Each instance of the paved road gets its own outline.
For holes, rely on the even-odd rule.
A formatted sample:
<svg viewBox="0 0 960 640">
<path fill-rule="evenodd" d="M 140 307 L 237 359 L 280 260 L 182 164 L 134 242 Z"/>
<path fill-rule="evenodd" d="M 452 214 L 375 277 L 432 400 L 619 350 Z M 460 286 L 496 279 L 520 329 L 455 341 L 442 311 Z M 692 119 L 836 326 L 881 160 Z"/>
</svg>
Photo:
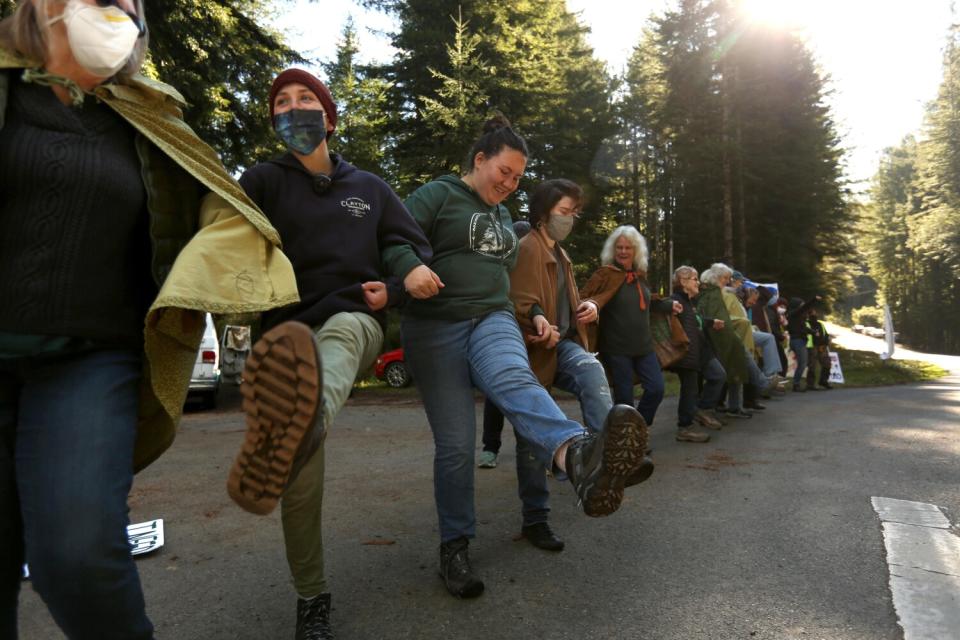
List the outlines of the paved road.
<svg viewBox="0 0 960 640">
<path fill-rule="evenodd" d="M 567 541 L 566 551 L 552 556 L 515 539 L 519 526 L 512 436 L 507 436 L 500 468 L 478 472 L 479 536 L 470 549 L 487 586 L 487 592 L 474 602 L 450 599 L 436 574 L 437 538 L 431 479 L 432 441 L 419 404 L 368 405 L 362 395 L 347 406 L 329 436 L 325 532 L 337 638 L 359 640 L 387 638 L 489 640 L 496 638 L 720 640 L 729 639 L 805 639 L 879 640 L 902 638 L 892 605 L 880 523 L 870 504 L 873 495 L 942 505 L 954 524 L 960 511 L 960 378 L 919 385 L 795 394 L 771 403 L 766 415 L 732 425 L 707 445 L 677 443 L 671 438 L 677 402 L 665 401 L 652 439 L 658 468 L 651 481 L 630 491 L 622 510 L 607 519 L 591 520 L 580 514 L 568 484 L 554 483 L 552 524 Z M 138 561 L 158 639 L 292 639 L 294 598 L 283 556 L 278 514 L 257 518 L 235 509 L 224 491 L 225 474 L 241 436 L 241 417 L 233 407 L 187 415 L 173 449 L 137 478 L 131 500 L 133 522 L 160 517 L 166 520 L 167 546 Z M 60 638 L 41 603 L 26 582 L 21 600 L 21 639 Z M 577 415 L 574 403 L 562 403 L 570 415 Z"/>
</svg>

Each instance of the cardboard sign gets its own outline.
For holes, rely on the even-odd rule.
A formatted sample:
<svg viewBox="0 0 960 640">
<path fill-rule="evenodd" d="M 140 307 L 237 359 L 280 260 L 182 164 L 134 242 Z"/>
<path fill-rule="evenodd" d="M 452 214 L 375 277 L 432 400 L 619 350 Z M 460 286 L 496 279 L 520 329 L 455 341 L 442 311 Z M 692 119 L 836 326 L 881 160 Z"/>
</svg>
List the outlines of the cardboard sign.
<svg viewBox="0 0 960 640">
<path fill-rule="evenodd" d="M 164 545 L 164 530 L 162 518 L 146 522 L 129 525 L 127 528 L 128 540 L 131 547 L 131 555 L 135 556 L 152 552 Z M 30 576 L 28 565 L 24 564 L 23 569 L 23 578 L 26 579 Z"/>
<path fill-rule="evenodd" d="M 835 352 L 829 352 L 829 354 L 831 365 L 829 376 L 829 383 L 844 384 L 844 377 L 842 371 L 838 354 Z"/>
</svg>

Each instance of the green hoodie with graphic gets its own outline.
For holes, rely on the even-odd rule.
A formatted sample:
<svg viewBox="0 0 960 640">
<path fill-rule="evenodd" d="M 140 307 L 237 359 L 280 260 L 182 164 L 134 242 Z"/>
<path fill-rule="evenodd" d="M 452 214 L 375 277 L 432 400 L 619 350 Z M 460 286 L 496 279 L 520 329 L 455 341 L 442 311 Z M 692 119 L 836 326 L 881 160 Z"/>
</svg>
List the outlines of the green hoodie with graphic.
<svg viewBox="0 0 960 640">
<path fill-rule="evenodd" d="M 445 285 L 435 297 L 424 300 L 411 299 L 404 312 L 412 315 L 456 321 L 480 317 L 495 310 L 514 310 L 509 298 L 509 272 L 516 264 L 518 242 L 508 210 L 501 205 L 486 205 L 471 187 L 455 175 L 441 177 L 417 189 L 404 203 L 425 233 L 433 249 L 433 258 L 429 266 Z M 385 266 L 391 274 L 405 274 L 422 263 L 408 245 L 397 245 L 382 252 Z"/>
</svg>

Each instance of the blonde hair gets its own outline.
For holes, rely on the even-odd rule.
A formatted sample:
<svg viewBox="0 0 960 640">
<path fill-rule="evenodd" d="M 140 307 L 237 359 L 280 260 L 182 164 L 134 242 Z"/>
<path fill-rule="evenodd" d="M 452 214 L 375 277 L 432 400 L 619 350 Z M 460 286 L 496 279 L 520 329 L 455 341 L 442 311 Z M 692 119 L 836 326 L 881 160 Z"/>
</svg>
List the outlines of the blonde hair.
<svg viewBox="0 0 960 640">
<path fill-rule="evenodd" d="M 44 62 L 47 56 L 49 33 L 48 7 L 57 4 L 65 4 L 67 0 L 21 0 L 13 14 L 0 22 L 0 46 L 13 50 L 34 62 Z M 133 51 L 125 64 L 116 75 L 120 80 L 125 80 L 139 72 L 146 56 L 148 42 L 148 33 L 136 41 Z M 146 27 L 143 0 L 133 0 L 136 15 Z"/>
<path fill-rule="evenodd" d="M 634 270 L 646 272 L 648 265 L 648 249 L 646 240 L 639 232 L 636 228 L 631 225 L 624 225 L 615 229 L 608 237 L 604 244 L 601 254 L 601 265 L 608 265 L 613 264 L 615 255 L 615 244 L 620 237 L 624 237 L 630 242 L 634 249 L 633 266 Z"/>
</svg>

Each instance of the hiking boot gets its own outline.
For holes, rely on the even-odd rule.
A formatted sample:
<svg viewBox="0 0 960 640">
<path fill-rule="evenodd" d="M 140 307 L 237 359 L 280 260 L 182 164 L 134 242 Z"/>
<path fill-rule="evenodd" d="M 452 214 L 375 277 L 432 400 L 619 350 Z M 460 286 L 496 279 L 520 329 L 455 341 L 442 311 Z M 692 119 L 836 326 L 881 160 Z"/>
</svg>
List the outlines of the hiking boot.
<svg viewBox="0 0 960 640">
<path fill-rule="evenodd" d="M 681 442 L 704 443 L 709 442 L 711 436 L 693 426 L 679 428 L 678 429 L 675 439 Z"/>
<path fill-rule="evenodd" d="M 449 593 L 457 598 L 472 598 L 480 596 L 484 589 L 484 584 L 474 573 L 470 564 L 468 552 L 469 539 L 465 537 L 461 537 L 441 544 L 440 549 L 440 574 Z"/>
<path fill-rule="evenodd" d="M 557 536 L 546 522 L 541 522 L 530 525 L 523 526 L 520 533 L 534 546 L 540 549 L 558 552 L 563 550 L 565 545 L 564 541 Z"/>
<path fill-rule="evenodd" d="M 333 640 L 333 636 L 329 621 L 331 596 L 328 592 L 309 599 L 298 598 L 297 605 L 297 615 L 295 640 Z"/>
<path fill-rule="evenodd" d="M 645 455 L 642 460 L 639 466 L 627 479 L 624 485 L 625 487 L 630 487 L 648 480 L 652 476 L 655 466 L 651 458 Z"/>
<path fill-rule="evenodd" d="M 701 425 L 709 429 L 718 430 L 722 429 L 723 423 L 715 416 L 703 410 L 698 410 L 694 417 L 694 420 Z"/>
<path fill-rule="evenodd" d="M 586 435 L 576 439 L 568 447 L 565 461 L 566 471 L 583 507 L 585 514 L 591 517 L 607 516 L 619 508 L 622 501 L 625 483 L 641 466 L 647 441 L 647 427 L 641 415 L 630 405 L 615 405 L 609 412 L 602 432 Z"/>
<path fill-rule="evenodd" d="M 477 468 L 490 469 L 497 468 L 498 454 L 491 451 L 482 451 L 479 457 Z"/>
<path fill-rule="evenodd" d="M 297 322 L 285 322 L 268 331 L 254 346 L 246 361 L 241 388 L 243 410 L 246 414 L 247 429 L 243 445 L 229 473 L 227 485 L 229 495 L 240 507 L 254 514 L 266 515 L 275 508 L 282 494 L 320 445 L 325 435 L 322 408 L 322 378 L 320 358 L 314 333 L 307 325 Z"/>
</svg>

